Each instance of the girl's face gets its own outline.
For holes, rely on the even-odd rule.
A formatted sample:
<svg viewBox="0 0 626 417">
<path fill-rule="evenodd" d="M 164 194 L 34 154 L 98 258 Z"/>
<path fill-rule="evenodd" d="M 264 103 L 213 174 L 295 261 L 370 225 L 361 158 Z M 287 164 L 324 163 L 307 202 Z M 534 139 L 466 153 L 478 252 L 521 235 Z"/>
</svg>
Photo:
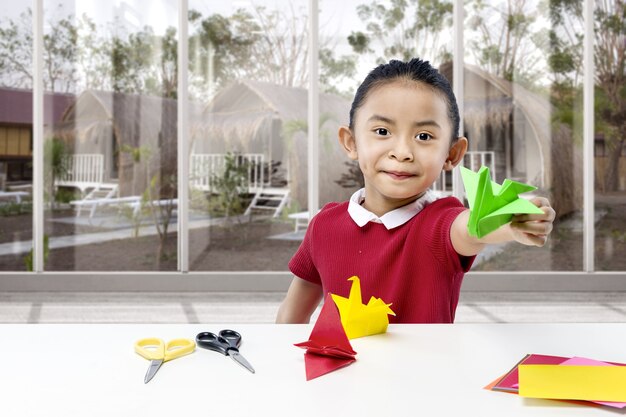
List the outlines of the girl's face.
<svg viewBox="0 0 626 417">
<path fill-rule="evenodd" d="M 365 200 L 363 206 L 379 216 L 387 212 L 416 200 L 434 183 L 444 169 L 449 171 L 460 161 L 467 147 L 466 138 L 460 138 L 451 146 L 452 127 L 447 110 L 447 104 L 441 96 L 423 83 L 405 80 L 398 80 L 377 87 L 369 92 L 363 104 L 356 112 L 353 131 L 346 127 L 339 128 L 339 140 L 350 158 L 358 161 L 365 180 Z"/>
</svg>

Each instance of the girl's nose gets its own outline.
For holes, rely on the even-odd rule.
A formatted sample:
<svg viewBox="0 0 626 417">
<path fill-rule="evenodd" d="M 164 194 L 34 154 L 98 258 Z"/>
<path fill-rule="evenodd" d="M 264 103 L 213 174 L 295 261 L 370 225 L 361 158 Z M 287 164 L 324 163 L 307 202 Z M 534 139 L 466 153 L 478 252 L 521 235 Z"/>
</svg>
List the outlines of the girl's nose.
<svg viewBox="0 0 626 417">
<path fill-rule="evenodd" d="M 389 158 L 395 159 L 402 162 L 409 162 L 413 161 L 413 153 L 407 141 L 403 139 L 398 139 L 393 145 L 388 154 Z"/>
</svg>

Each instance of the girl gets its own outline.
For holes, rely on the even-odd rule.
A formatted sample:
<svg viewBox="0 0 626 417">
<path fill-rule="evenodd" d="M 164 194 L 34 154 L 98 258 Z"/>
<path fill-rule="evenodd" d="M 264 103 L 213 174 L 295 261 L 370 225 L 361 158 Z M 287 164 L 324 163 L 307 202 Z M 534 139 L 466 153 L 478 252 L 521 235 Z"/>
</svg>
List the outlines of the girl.
<svg viewBox="0 0 626 417">
<path fill-rule="evenodd" d="M 396 316 L 389 321 L 403 323 L 453 323 L 463 276 L 470 269 L 475 257 L 487 244 L 514 241 L 527 245 L 543 246 L 552 228 L 555 213 L 546 198 L 535 198 L 532 202 L 543 210 L 543 214 L 513 216 L 512 222 L 479 239 L 468 234 L 469 211 L 454 197 L 436 199 L 429 189 L 443 170 L 452 170 L 462 159 L 468 147 L 467 138 L 458 136 L 460 118 L 455 97 L 447 80 L 425 60 L 413 59 L 408 62 L 393 60 L 372 70 L 357 90 L 350 112 L 349 126 L 342 126 L 338 133 L 340 143 L 348 158 L 358 161 L 366 186 L 354 194 L 348 202 L 327 204 L 311 221 L 302 244 L 288 265 L 295 276 L 277 315 L 277 323 L 307 323 L 325 293 L 348 296 L 351 283 L 347 279 L 355 274 L 360 278 L 363 301 L 374 295 L 393 305 Z"/>
</svg>

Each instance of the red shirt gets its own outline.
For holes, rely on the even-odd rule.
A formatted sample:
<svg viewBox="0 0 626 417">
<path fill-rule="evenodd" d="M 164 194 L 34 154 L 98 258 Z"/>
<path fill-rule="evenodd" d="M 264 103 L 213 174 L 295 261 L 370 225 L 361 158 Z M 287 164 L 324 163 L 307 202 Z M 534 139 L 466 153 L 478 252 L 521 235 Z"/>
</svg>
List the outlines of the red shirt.
<svg viewBox="0 0 626 417">
<path fill-rule="evenodd" d="M 323 294 L 332 293 L 347 297 L 352 283 L 346 280 L 355 275 L 360 278 L 363 301 L 366 305 L 371 296 L 379 297 L 386 303 L 391 303 L 396 316 L 389 316 L 391 323 L 453 323 L 463 276 L 470 269 L 475 257 L 465 257 L 456 253 L 450 240 L 450 229 L 454 220 L 465 208 L 456 198 L 448 197 L 432 202 L 406 223 L 388 231 L 383 224 L 370 222 L 360 228 L 347 212 L 348 202 L 328 204 L 313 218 L 300 247 L 289 263 L 290 270 L 299 278 L 322 285 Z"/>
</svg>

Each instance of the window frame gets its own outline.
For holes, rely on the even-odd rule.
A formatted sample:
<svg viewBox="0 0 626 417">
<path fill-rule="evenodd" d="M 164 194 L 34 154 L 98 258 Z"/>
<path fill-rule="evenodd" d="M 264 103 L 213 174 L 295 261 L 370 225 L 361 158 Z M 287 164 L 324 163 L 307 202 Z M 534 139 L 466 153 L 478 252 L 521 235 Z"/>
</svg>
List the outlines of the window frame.
<svg viewBox="0 0 626 417">
<path fill-rule="evenodd" d="M 187 185 L 189 152 L 187 71 L 188 49 L 188 0 L 178 0 L 179 16 L 178 60 L 179 65 L 178 82 L 178 116 L 179 211 L 178 230 L 179 267 L 177 272 L 92 272 L 88 271 L 48 272 L 43 270 L 43 230 L 44 221 L 43 174 L 43 0 L 35 0 L 33 18 L 33 126 L 32 130 L 33 150 L 33 222 L 34 272 L 0 272 L 0 290 L 5 291 L 246 291 L 286 291 L 292 276 L 288 271 L 261 272 L 189 271 L 189 257 L 187 216 L 189 207 Z M 584 144 L 583 155 L 584 167 L 583 252 L 584 262 L 582 271 L 565 272 L 553 271 L 525 272 L 506 271 L 498 272 L 469 272 L 465 279 L 463 291 L 556 291 L 566 288 L 570 291 L 620 291 L 626 289 L 625 271 L 596 271 L 594 261 L 595 246 L 594 219 L 595 196 L 594 191 L 594 64 L 593 59 L 594 37 L 593 18 L 594 4 L 592 0 L 583 0 L 585 23 L 584 46 Z M 454 0 L 453 23 L 454 36 L 453 63 L 454 89 L 461 113 L 463 109 L 463 66 L 456 64 L 464 61 L 463 34 L 464 0 Z M 311 53 L 309 61 L 310 73 L 308 123 L 309 137 L 317 137 L 319 111 L 318 54 Z M 308 207 L 319 208 L 319 149 L 316 141 L 309 141 L 308 158 L 309 176 Z M 309 48 L 318 50 L 318 0 L 308 0 L 309 11 Z M 459 182 L 459 170 L 455 170 L 454 182 Z"/>
</svg>

